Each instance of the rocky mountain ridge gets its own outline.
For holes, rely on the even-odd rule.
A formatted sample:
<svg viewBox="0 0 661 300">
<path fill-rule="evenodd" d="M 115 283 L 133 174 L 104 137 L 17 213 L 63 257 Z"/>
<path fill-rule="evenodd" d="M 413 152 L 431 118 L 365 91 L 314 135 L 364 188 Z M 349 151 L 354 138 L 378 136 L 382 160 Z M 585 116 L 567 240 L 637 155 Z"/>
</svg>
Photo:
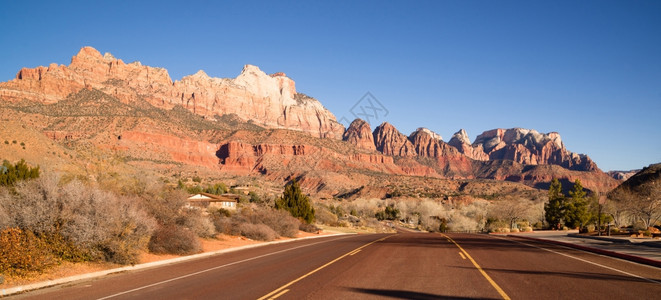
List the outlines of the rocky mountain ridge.
<svg viewBox="0 0 661 300">
<path fill-rule="evenodd" d="M 170 109 L 178 105 L 206 118 L 211 118 L 215 115 L 234 114 L 246 121 L 250 120 L 257 124 L 271 128 L 282 128 L 303 131 L 318 137 L 341 138 L 345 127 L 337 122 L 335 116 L 317 100 L 296 92 L 295 83 L 283 73 L 268 75 L 255 66 L 246 65 L 236 78 L 212 78 L 202 71 L 173 82 L 166 69 L 144 66 L 138 62 L 127 64 L 108 53 L 104 55 L 92 47 L 84 47 L 72 58 L 69 66 L 52 64 L 47 67 L 23 68 L 17 74 L 15 79 L 0 84 L 0 100 L 11 102 L 17 102 L 25 100 L 51 105 L 84 88 L 93 88 L 115 97 L 124 103 L 128 103 L 143 99 L 156 107 Z"/>
<path fill-rule="evenodd" d="M 467 158 L 478 161 L 511 160 L 524 165 L 558 165 L 570 170 L 585 171 L 599 171 L 598 167 L 588 156 L 571 152 L 566 149 L 559 134 L 554 132 L 544 134 L 536 131 L 522 128 L 500 129 L 485 131 L 476 138 L 475 142 L 471 144 L 466 131 L 462 129 L 453 135 L 449 143 L 444 142 L 440 136 L 425 128 L 420 128 L 412 133 L 407 137 L 389 123 L 385 122 L 378 126 L 372 133 L 373 137 L 368 134 L 370 127 L 365 121 L 356 118 L 347 129 L 344 136 L 344 140 L 362 149 L 371 150 L 375 149 L 385 155 L 409 157 L 445 157 L 451 159 L 463 159 Z"/>
<path fill-rule="evenodd" d="M 317 100 L 296 92 L 294 82 L 282 73 L 268 75 L 254 66 L 246 65 L 237 78 L 212 78 L 202 71 L 173 82 L 165 69 L 143 66 L 139 63 L 126 64 L 108 54 L 102 55 L 92 48 L 86 47 L 73 57 L 70 66 L 52 66 L 20 70 L 14 80 L 0 84 L 0 108 L 3 115 L 22 121 L 54 142 L 73 148 L 80 147 L 85 151 L 106 151 L 127 161 L 173 169 L 189 166 L 193 168 L 203 167 L 213 174 L 256 177 L 277 181 L 297 177 L 309 188 L 333 196 L 371 184 L 378 187 L 376 195 L 385 195 L 387 188 L 373 178 L 409 176 L 453 180 L 474 180 L 489 179 L 514 182 L 542 189 L 554 177 L 570 182 L 579 177 L 588 189 L 605 190 L 616 186 L 618 182 L 600 171 L 588 157 L 568 152 L 557 133 L 542 134 L 532 130 L 518 128 L 487 130 L 471 143 L 465 130 L 455 133 L 448 144 L 439 135 L 426 128 L 419 128 L 408 136 L 401 133 L 391 124 L 384 122 L 373 130 L 367 122 L 357 119 L 345 130 Z"/>
</svg>

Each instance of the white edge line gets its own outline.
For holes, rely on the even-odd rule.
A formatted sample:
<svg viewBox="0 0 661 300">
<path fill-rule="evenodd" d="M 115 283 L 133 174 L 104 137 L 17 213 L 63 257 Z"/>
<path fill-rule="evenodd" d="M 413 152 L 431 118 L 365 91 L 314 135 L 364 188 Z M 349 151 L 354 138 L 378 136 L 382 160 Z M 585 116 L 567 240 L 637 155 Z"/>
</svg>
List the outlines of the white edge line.
<svg viewBox="0 0 661 300">
<path fill-rule="evenodd" d="M 134 292 L 140 290 L 170 282 L 204 273 L 215 270 L 238 264 L 269 256 L 293 250 L 311 246 L 330 241 L 320 241 L 314 243 L 302 245 L 295 247 L 267 253 L 262 255 L 252 257 L 238 261 L 236 261 L 222 265 L 183 275 L 154 283 L 139 287 L 100 298 L 98 300 L 110 299 L 118 296 Z M 347 238 L 343 237 L 339 239 Z"/>
<path fill-rule="evenodd" d="M 560 255 L 577 260 L 590 264 L 614 271 L 636 278 L 644 280 L 652 283 L 661 284 L 661 282 L 641 276 L 624 271 L 597 263 L 577 257 L 564 253 L 542 247 L 519 241 L 510 239 L 507 239 L 503 237 L 493 237 L 500 239 L 525 245 L 543 250 Z M 593 254 L 595 253 L 585 251 L 580 249 L 571 248 L 566 246 L 558 245 L 559 246 L 569 249 L 582 251 L 588 253 Z M 613 257 L 605 256 L 604 257 L 612 258 Z M 599 254 L 594 254 L 597 255 L 604 256 Z"/>
<path fill-rule="evenodd" d="M 14 294 L 53 286 L 82 280 L 95 278 L 119 272 L 140 270 L 160 266 L 181 262 L 227 253 L 253 248 L 261 247 L 269 245 L 285 243 L 310 239 L 330 237 L 356 234 L 354 233 L 338 233 L 328 235 L 312 236 L 276 241 L 254 244 L 208 252 L 191 255 L 147 263 L 128 266 L 72 276 L 51 280 L 25 285 L 0 290 L 0 296 L 6 296 Z"/>
</svg>

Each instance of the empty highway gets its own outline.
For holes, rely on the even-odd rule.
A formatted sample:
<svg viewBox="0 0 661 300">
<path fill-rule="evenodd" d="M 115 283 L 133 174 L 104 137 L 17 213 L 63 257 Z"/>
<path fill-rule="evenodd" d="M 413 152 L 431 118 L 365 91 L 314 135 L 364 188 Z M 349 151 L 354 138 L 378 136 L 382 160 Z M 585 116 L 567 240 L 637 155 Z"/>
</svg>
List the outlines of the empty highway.
<svg viewBox="0 0 661 300">
<path fill-rule="evenodd" d="M 472 234 L 402 233 L 395 234 L 366 234 L 328 237 L 253 248 L 190 261 L 137 271 L 115 274 L 91 280 L 29 292 L 15 297 L 22 299 L 378 299 L 386 298 L 395 299 L 652 299 L 661 296 L 661 269 L 552 245 L 513 238 Z"/>
</svg>

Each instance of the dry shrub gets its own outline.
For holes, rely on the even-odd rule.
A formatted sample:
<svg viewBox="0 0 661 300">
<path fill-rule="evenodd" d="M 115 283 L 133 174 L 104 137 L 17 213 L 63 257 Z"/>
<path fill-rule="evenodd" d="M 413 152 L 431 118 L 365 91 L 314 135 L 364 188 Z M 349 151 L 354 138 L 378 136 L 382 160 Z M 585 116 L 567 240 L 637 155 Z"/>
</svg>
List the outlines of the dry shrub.
<svg viewBox="0 0 661 300">
<path fill-rule="evenodd" d="M 215 212 L 211 212 L 210 217 L 211 215 L 212 222 L 215 228 L 215 229 L 218 233 L 222 233 L 230 235 L 232 235 L 233 223 L 232 218 L 222 213 Z"/>
<path fill-rule="evenodd" d="M 278 236 L 276 232 L 268 226 L 264 224 L 259 224 L 243 223 L 238 226 L 238 228 L 241 234 L 246 237 L 254 240 L 271 241 L 277 238 Z"/>
<path fill-rule="evenodd" d="M 270 229 L 276 235 L 271 240 L 281 236 L 290 237 L 295 237 L 298 233 L 299 226 L 300 222 L 285 211 L 253 206 L 236 212 L 228 216 L 228 212 L 224 211 L 212 211 L 211 215 L 215 229 L 219 232 L 231 235 L 242 235 L 253 239 L 257 239 L 245 234 L 242 225 L 244 224 L 263 225 Z M 251 228 L 249 231 L 259 231 Z M 262 240 L 264 238 L 256 238 Z"/>
<path fill-rule="evenodd" d="M 203 215 L 202 211 L 198 209 L 183 209 L 179 218 L 178 224 L 193 231 L 197 236 L 205 238 L 210 238 L 215 236 L 216 232 L 214 225 L 211 221 L 207 216 Z"/>
<path fill-rule="evenodd" d="M 318 233 L 320 229 L 321 228 L 319 228 L 313 224 L 309 224 L 304 222 L 301 222 L 298 228 L 299 230 L 310 233 Z"/>
<path fill-rule="evenodd" d="M 174 225 L 166 225 L 164 226 L 159 226 L 152 236 L 149 242 L 149 249 L 152 253 L 161 254 L 168 254 L 187 255 L 201 252 L 202 250 L 201 244 L 195 233 L 188 229 Z"/>
<path fill-rule="evenodd" d="M 43 238 L 53 252 L 63 259 L 75 261 L 101 259 L 116 263 L 125 264 L 137 262 L 139 250 L 144 249 L 155 226 L 154 220 L 142 211 L 135 200 L 117 196 L 83 184 L 75 180 L 61 187 L 57 186 L 58 178 L 53 176 L 47 176 L 17 185 L 15 194 L 0 194 L 0 206 L 8 215 L 8 222 L 10 226 L 21 228 L 24 231 L 30 231 Z"/>
<path fill-rule="evenodd" d="M 254 224 L 262 224 L 267 226 L 273 230 L 277 235 L 287 237 L 295 237 L 298 233 L 299 226 L 300 222 L 289 213 L 283 210 L 277 210 L 261 208 L 253 210 L 248 216 L 251 223 Z"/>
<path fill-rule="evenodd" d="M 8 228 L 0 232 L 0 273 L 18 276 L 24 276 L 32 272 L 39 272 L 49 267 L 57 262 L 49 250 L 47 244 L 29 231 L 24 231 L 18 228 Z"/>
<path fill-rule="evenodd" d="M 202 210 L 195 208 L 188 208 L 184 206 L 189 195 L 185 192 L 177 189 L 170 189 L 163 186 L 155 185 L 149 185 L 146 189 L 143 199 L 144 204 L 149 212 L 158 222 L 161 226 L 166 227 L 175 226 L 191 230 L 194 234 L 200 237 L 209 238 L 215 236 L 216 232 L 214 225 L 211 221 L 208 216 L 205 216 Z"/>
<path fill-rule="evenodd" d="M 186 192 L 176 189 L 170 189 L 163 187 L 150 187 L 142 196 L 146 208 L 150 215 L 151 215 L 157 220 L 159 224 L 175 224 L 179 222 L 181 217 L 181 213 L 188 195 Z"/>
<path fill-rule="evenodd" d="M 327 207 L 323 206 L 317 206 L 315 207 L 315 211 L 316 221 L 319 223 L 324 224 L 332 226 L 338 226 L 338 219 L 337 215 L 331 212 Z"/>
</svg>

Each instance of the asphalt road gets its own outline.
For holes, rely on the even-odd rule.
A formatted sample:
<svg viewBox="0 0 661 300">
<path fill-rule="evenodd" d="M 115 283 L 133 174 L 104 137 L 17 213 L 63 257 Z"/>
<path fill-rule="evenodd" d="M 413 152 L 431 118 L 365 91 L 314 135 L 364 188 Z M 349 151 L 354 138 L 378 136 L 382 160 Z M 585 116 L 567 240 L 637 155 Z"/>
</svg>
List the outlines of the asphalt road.
<svg viewBox="0 0 661 300">
<path fill-rule="evenodd" d="M 372 234 L 332 237 L 265 246 L 156 268 L 111 275 L 92 280 L 35 291 L 17 296 L 22 299 L 298 299 L 369 299 L 373 298 L 408 299 L 657 299 L 661 296 L 661 269 L 651 267 L 553 245 L 516 239 L 472 234 L 457 234 L 405 233 L 396 234 Z"/>
</svg>

